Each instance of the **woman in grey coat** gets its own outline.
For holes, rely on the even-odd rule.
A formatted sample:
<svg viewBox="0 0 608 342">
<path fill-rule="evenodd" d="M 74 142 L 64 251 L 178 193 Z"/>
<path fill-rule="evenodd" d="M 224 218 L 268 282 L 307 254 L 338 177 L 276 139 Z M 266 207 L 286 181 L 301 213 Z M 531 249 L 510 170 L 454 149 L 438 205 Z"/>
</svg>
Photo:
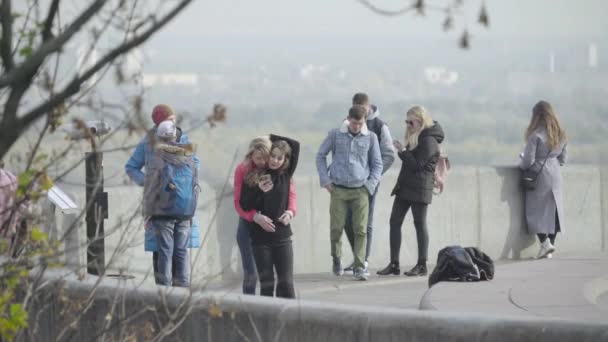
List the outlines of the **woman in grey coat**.
<svg viewBox="0 0 608 342">
<path fill-rule="evenodd" d="M 564 232 L 563 193 L 563 181 L 559 168 L 566 162 L 567 154 L 566 147 L 567 143 L 566 134 L 559 121 L 551 105 L 545 101 L 540 101 L 534 106 L 531 120 L 525 136 L 527 141 L 523 154 L 520 168 L 529 169 L 540 172 L 535 190 L 525 192 L 525 216 L 529 234 L 537 234 L 541 245 L 538 258 L 551 258 L 555 248 L 555 239 L 557 232 Z"/>
</svg>

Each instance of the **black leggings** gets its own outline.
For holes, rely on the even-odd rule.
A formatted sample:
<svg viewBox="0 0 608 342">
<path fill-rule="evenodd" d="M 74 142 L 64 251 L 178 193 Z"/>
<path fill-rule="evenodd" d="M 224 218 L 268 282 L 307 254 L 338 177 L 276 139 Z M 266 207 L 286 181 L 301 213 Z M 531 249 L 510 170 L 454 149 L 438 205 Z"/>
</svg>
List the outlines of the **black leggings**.
<svg viewBox="0 0 608 342">
<path fill-rule="evenodd" d="M 555 217 L 556 226 L 555 229 L 555 233 L 551 234 L 545 234 L 541 233 L 537 234 L 538 237 L 540 242 L 543 243 L 547 238 L 548 237 L 549 238 L 552 245 L 555 244 L 555 241 L 557 233 L 561 231 L 561 228 L 557 211 L 556 210 Z"/>
<path fill-rule="evenodd" d="M 547 236 L 550 240 L 551 244 L 554 244 L 555 242 L 556 234 L 542 234 L 541 233 L 537 234 L 538 237 L 540 242 L 543 243 L 544 243 L 545 240 L 546 242 Z"/>
<path fill-rule="evenodd" d="M 274 275 L 275 269 L 277 274 L 276 293 L 276 297 L 289 298 L 295 298 L 295 293 L 293 281 L 293 250 L 291 238 L 264 243 L 260 243 L 254 242 L 252 247 L 260 284 L 260 295 L 273 297 L 275 293 L 275 280 Z"/>
<path fill-rule="evenodd" d="M 418 263 L 425 263 L 428 258 L 428 248 L 429 240 L 426 220 L 428 204 L 401 200 L 395 197 L 390 218 L 390 236 L 391 262 L 399 264 L 399 257 L 402 238 L 401 233 L 401 229 L 405 216 L 410 208 L 411 206 L 416 231 L 418 250 Z"/>
</svg>

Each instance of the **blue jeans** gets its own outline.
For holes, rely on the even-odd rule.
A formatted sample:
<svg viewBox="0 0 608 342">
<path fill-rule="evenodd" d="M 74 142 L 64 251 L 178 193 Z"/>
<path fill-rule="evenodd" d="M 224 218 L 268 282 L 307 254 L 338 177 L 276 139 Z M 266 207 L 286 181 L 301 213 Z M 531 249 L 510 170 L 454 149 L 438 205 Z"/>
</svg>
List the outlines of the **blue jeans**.
<svg viewBox="0 0 608 342">
<path fill-rule="evenodd" d="M 373 228 L 373 216 L 375 204 L 375 199 L 378 192 L 379 185 L 378 185 L 373 195 L 369 195 L 368 200 L 368 212 L 367 233 L 366 250 L 365 257 L 365 261 L 368 261 L 371 251 L 371 247 Z M 351 250 L 354 249 L 354 242 L 355 238 L 352 223 L 352 213 L 350 207 L 347 210 L 344 229 L 350 245 L 351 246 Z"/>
<path fill-rule="evenodd" d="M 247 221 L 240 217 L 239 220 L 236 237 L 242 261 L 242 266 L 244 275 L 242 289 L 244 294 L 250 294 L 255 295 L 257 282 L 257 274 L 250 236 L 250 231 L 251 227 L 254 223 Z"/>
<path fill-rule="evenodd" d="M 187 261 L 187 246 L 190 233 L 190 220 L 184 220 L 160 218 L 152 218 L 151 223 L 157 239 L 158 249 L 157 271 L 155 274 L 155 280 L 158 285 L 185 287 L 189 287 L 189 269 Z M 171 271 L 175 263 L 175 272 Z"/>
</svg>

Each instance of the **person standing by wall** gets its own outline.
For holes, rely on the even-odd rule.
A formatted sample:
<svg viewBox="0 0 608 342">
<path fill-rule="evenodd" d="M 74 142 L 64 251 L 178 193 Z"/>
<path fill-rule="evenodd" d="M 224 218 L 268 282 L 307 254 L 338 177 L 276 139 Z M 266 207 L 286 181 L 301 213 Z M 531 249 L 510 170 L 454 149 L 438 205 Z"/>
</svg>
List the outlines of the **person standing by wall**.
<svg viewBox="0 0 608 342">
<path fill-rule="evenodd" d="M 534 190 L 525 190 L 525 215 L 528 232 L 537 235 L 540 242 L 540 249 L 537 258 L 551 258 L 555 250 L 555 240 L 558 232 L 563 232 L 564 215 L 563 200 L 563 181 L 560 169 L 565 163 L 567 159 L 567 141 L 566 132 L 562 127 L 550 103 L 541 100 L 533 108 L 531 120 L 525 134 L 526 142 L 520 166 L 523 170 L 532 170 L 538 173 L 537 184 Z"/>
<path fill-rule="evenodd" d="M 390 248 L 391 260 L 387 267 L 377 272 L 378 275 L 396 275 L 400 274 L 399 257 L 402 238 L 401 229 L 405 216 L 411 207 L 416 231 L 418 251 L 418 259 L 416 265 L 410 270 L 403 274 L 410 276 L 423 276 L 427 274 L 427 267 L 429 236 L 426 222 L 428 206 L 432 200 L 435 168 L 440 155 L 439 144 L 444 140 L 444 133 L 440 125 L 433 120 L 424 108 L 419 106 L 414 106 L 407 111 L 405 123 L 406 123 L 405 148 L 398 140 L 394 140 L 394 146 L 402 163 L 401 169 L 395 186 L 391 194 L 395 196 L 390 218 Z"/>
<path fill-rule="evenodd" d="M 168 120 L 175 122 L 176 118 L 172 108 L 164 104 L 158 104 L 153 108 L 151 116 L 154 127 L 149 130 L 144 138 L 139 142 L 125 166 L 125 171 L 131 180 L 138 185 L 143 187 L 144 183 L 145 175 L 143 171 L 151 159 L 154 147 L 153 144 L 158 126 L 162 122 Z M 154 234 L 151 230 L 147 229 L 145 231 L 144 250 L 148 252 L 153 252 L 152 260 L 154 273 L 158 272 L 157 262 L 158 260 L 158 247 L 156 238 Z M 191 235 L 188 241 L 188 248 L 200 248 L 200 236 L 198 220 L 196 214 L 192 220 L 190 231 Z M 176 127 L 176 133 L 175 142 L 181 144 L 189 144 L 188 136 L 183 132 L 181 128 Z M 198 170 L 200 163 L 198 157 L 195 154 L 193 157 Z"/>
<path fill-rule="evenodd" d="M 242 290 L 244 294 L 255 294 L 258 280 L 253 251 L 251 241 L 250 232 L 254 223 L 265 229 L 274 229 L 275 226 L 271 219 L 262 214 L 256 216 L 256 210 L 244 210 L 241 206 L 240 202 L 241 192 L 244 177 L 253 170 L 266 169 L 272 143 L 269 136 L 262 136 L 252 140 L 249 145 L 248 151 L 243 161 L 236 167 L 234 175 L 234 205 L 239 217 L 239 221 L 237 229 L 237 242 L 241 256 L 243 271 L 243 281 Z M 295 215 L 296 211 L 296 197 L 293 182 L 290 181 L 288 209 Z"/>
<path fill-rule="evenodd" d="M 252 170 L 245 177 L 245 181 L 241 190 L 240 204 L 244 210 L 257 210 L 256 216 L 264 216 L 272 221 L 273 227 L 264 226 L 257 224 L 252 225 L 250 233 L 256 265 L 260 281 L 261 295 L 274 297 L 275 291 L 275 281 L 274 274 L 276 269 L 277 280 L 276 285 L 276 296 L 284 298 L 295 298 L 295 293 L 293 281 L 293 249 L 291 237 L 292 233 L 290 223 L 295 215 L 288 207 L 291 180 L 297 166 L 300 147 L 299 142 L 288 138 L 271 135 L 272 146 L 267 170 Z"/>
<path fill-rule="evenodd" d="M 393 163 L 395 158 L 394 154 L 393 141 L 389 128 L 379 117 L 379 110 L 376 106 L 371 104 L 368 95 L 364 93 L 357 93 L 353 96 L 352 105 L 362 105 L 367 109 L 366 122 L 367 128 L 371 131 L 375 133 L 379 141 L 380 150 L 383 166 L 382 175 L 390 168 Z M 381 182 L 379 182 L 375 192 L 368 197 L 368 204 L 367 236 L 364 268 L 364 272 L 369 276 L 368 264 L 371 250 L 373 231 L 373 221 L 375 202 L 376 196 Z M 345 225 L 345 232 L 352 250 L 354 250 L 354 234 L 352 226 L 352 212 L 347 210 Z M 353 263 L 343 270 L 346 271 L 353 271 Z"/>
<path fill-rule="evenodd" d="M 187 247 L 190 234 L 191 221 L 196 209 L 199 190 L 197 172 L 198 168 L 194 160 L 194 150 L 192 144 L 182 144 L 176 143 L 176 129 L 174 121 L 168 120 L 160 123 L 156 131 L 157 141 L 154 145 L 154 150 L 146 169 L 144 184 L 143 209 L 148 230 L 152 231 L 156 239 L 158 248 L 157 270 L 155 274 L 156 284 L 168 286 L 188 287 L 190 283 L 189 273 L 189 266 L 187 260 Z"/>
<path fill-rule="evenodd" d="M 339 128 L 332 129 L 322 143 L 316 157 L 316 164 L 321 186 L 325 188 L 330 194 L 330 229 L 332 264 L 332 270 L 335 275 L 340 276 L 344 273 L 341 262 L 341 238 L 346 216 L 347 209 L 352 210 L 352 222 L 354 234 L 354 253 L 355 257 L 353 275 L 356 280 L 368 280 L 368 275 L 364 273 L 367 234 L 366 229 L 368 220 L 369 196 L 374 194 L 381 176 L 382 168 L 382 162 L 378 140 L 375 133 L 368 130 L 366 124 L 367 108 L 360 105 L 353 105 L 349 111 L 348 117 Z M 332 163 L 327 167 L 327 156 L 332 151 Z"/>
</svg>

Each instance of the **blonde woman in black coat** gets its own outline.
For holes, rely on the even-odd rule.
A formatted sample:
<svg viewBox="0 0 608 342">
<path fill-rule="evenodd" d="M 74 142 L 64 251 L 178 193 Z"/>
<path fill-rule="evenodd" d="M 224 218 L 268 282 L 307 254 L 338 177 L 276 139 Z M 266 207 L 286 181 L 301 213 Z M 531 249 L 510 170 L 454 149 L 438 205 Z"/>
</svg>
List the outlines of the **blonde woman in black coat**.
<svg viewBox="0 0 608 342">
<path fill-rule="evenodd" d="M 427 274 L 428 245 L 429 241 L 426 220 L 428 206 L 431 202 L 434 182 L 434 171 L 440 155 L 439 144 L 444 140 L 444 133 L 440 125 L 434 121 L 422 106 L 414 106 L 408 110 L 405 122 L 407 126 L 405 138 L 406 142 L 405 148 L 399 141 L 394 140 L 394 146 L 402 163 L 397 182 L 391 194 L 395 196 L 390 219 L 390 238 L 391 260 L 387 267 L 377 272 L 378 275 L 396 275 L 400 274 L 399 257 L 401 242 L 401 229 L 405 216 L 411 207 L 417 237 L 418 253 L 418 259 L 416 265 L 410 270 L 403 274 L 410 276 L 422 276 Z"/>
</svg>

